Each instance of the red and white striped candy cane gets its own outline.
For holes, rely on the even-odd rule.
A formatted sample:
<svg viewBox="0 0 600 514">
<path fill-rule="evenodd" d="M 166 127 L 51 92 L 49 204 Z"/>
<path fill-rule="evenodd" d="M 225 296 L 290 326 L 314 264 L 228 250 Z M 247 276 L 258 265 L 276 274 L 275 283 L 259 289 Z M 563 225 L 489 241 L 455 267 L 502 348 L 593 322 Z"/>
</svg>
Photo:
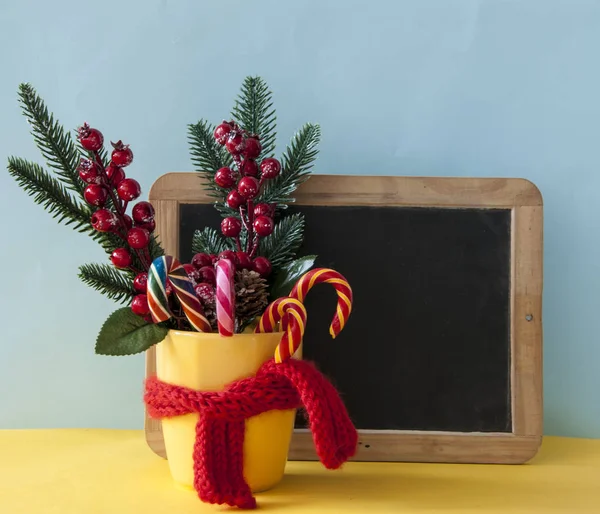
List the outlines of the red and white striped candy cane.
<svg viewBox="0 0 600 514">
<path fill-rule="evenodd" d="M 216 265 L 216 295 L 215 293 L 218 329 L 221 336 L 231 337 L 235 330 L 235 297 L 234 276 L 235 270 L 233 262 L 228 259 L 220 259 Z"/>
</svg>

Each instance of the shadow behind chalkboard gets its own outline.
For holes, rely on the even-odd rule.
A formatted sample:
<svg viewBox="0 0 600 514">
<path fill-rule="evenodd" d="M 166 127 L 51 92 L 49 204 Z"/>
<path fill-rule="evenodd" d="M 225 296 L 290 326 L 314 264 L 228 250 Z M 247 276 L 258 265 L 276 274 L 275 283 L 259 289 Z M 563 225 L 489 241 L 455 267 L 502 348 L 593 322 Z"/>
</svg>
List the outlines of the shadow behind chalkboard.
<svg viewBox="0 0 600 514">
<path fill-rule="evenodd" d="M 511 209 L 452 208 L 295 206 L 287 212 L 302 212 L 306 218 L 305 239 L 298 255 L 318 254 L 317 267 L 332 267 L 347 277 L 354 291 L 354 309 L 345 330 L 333 341 L 327 331 L 336 306 L 336 294 L 330 285 L 320 285 L 311 291 L 305 302 L 309 315 L 303 350 L 304 358 L 314 361 L 337 387 L 358 429 L 469 432 L 511 432 L 510 349 L 510 297 Z M 193 232 L 199 225 L 218 228 L 221 218 L 211 204 L 180 204 L 180 256 L 185 263 L 190 261 Z M 297 427 L 304 427 L 304 420 L 298 416 Z"/>
</svg>

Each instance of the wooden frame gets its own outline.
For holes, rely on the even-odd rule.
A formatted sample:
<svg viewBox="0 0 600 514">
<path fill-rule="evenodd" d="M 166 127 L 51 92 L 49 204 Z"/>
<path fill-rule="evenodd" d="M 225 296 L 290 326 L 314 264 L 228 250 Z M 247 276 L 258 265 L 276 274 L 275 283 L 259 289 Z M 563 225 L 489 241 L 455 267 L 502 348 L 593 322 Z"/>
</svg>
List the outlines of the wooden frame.
<svg viewBox="0 0 600 514">
<path fill-rule="evenodd" d="M 450 462 L 479 463 L 524 463 L 535 455 L 542 440 L 542 290 L 543 204 L 541 194 L 534 184 L 524 179 L 468 178 L 441 178 L 323 175 L 314 175 L 297 190 L 295 196 L 297 205 L 371 205 L 464 208 L 508 208 L 512 212 L 511 287 L 511 376 L 512 433 L 476 433 L 397 431 L 360 431 L 359 450 L 353 460 L 376 461 Z M 166 252 L 174 256 L 178 253 L 179 206 L 183 203 L 208 203 L 212 201 L 206 194 L 196 173 L 168 173 L 159 178 L 151 188 L 149 198 L 156 210 L 157 233 Z M 310 433 L 305 430 L 295 430 L 289 456 L 291 460 L 317 460 Z M 160 422 L 146 416 L 145 430 L 148 444 L 153 451 L 166 457 Z M 146 375 L 155 374 L 155 353 L 153 348 L 147 351 Z"/>
</svg>

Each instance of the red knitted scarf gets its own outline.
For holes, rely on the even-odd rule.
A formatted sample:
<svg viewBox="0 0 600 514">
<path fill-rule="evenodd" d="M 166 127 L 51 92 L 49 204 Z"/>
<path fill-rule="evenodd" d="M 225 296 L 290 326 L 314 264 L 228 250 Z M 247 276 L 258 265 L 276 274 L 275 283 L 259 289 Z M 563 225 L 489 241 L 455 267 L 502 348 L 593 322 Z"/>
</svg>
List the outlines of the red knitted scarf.
<svg viewBox="0 0 600 514">
<path fill-rule="evenodd" d="M 172 417 L 192 413 L 201 413 L 196 428 L 196 438 L 194 448 L 194 486 L 201 500 L 212 504 L 223 504 L 251 509 L 256 507 L 256 502 L 243 475 L 243 448 L 245 429 L 245 419 L 273 409 L 281 410 L 305 407 L 307 413 L 317 453 L 324 466 L 329 469 L 337 469 L 355 453 L 358 436 L 345 407 L 335 388 L 311 363 L 302 360 L 290 359 L 277 365 L 272 359 L 261 366 L 255 377 L 233 382 L 220 392 L 203 392 L 165 383 L 154 377 L 147 378 L 144 398 L 150 416 L 155 418 Z"/>
</svg>

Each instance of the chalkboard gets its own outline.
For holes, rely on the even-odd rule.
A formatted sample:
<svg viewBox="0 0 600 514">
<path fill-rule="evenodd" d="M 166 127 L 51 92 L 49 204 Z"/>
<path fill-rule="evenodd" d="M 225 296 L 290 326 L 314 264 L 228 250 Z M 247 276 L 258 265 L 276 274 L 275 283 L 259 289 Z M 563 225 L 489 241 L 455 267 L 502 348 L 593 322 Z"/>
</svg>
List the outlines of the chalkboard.
<svg viewBox="0 0 600 514">
<path fill-rule="evenodd" d="M 345 275 L 354 291 L 354 308 L 347 327 L 333 343 L 327 330 L 336 306 L 336 293 L 328 286 L 320 286 L 307 296 L 306 305 L 309 317 L 303 349 L 303 357 L 314 361 L 338 386 L 357 429 L 446 430 L 465 432 L 511 432 L 510 381 L 510 210 L 382 207 L 343 207 L 301 206 L 289 210 L 303 213 L 306 220 L 305 241 L 299 253 L 319 255 L 316 266 L 333 268 Z M 203 223 L 217 228 L 221 218 L 212 205 L 181 204 L 180 257 L 188 263 L 192 256 L 191 243 L 194 230 Z M 299 417 L 298 426 L 304 426 L 303 418 Z"/>
<path fill-rule="evenodd" d="M 459 179 L 382 177 L 314 176 L 298 190 L 297 201 L 287 212 L 301 212 L 306 218 L 305 238 L 299 254 L 318 254 L 316 266 L 333 268 L 345 275 L 354 290 L 354 308 L 346 328 L 334 341 L 327 332 L 337 301 L 332 287 L 322 284 L 309 293 L 305 303 L 309 315 L 302 356 L 313 361 L 336 385 L 362 438 L 357 460 L 401 460 L 467 462 L 524 462 L 534 455 L 541 441 L 541 369 L 542 199 L 534 185 L 521 179 Z M 193 231 L 202 226 L 219 226 L 220 216 L 202 191 L 201 182 L 192 173 L 168 174 L 153 186 L 150 199 L 155 204 L 160 235 L 169 234 L 168 247 L 185 261 L 190 261 Z M 299 412 L 290 458 L 316 458 L 303 416 Z"/>
</svg>

